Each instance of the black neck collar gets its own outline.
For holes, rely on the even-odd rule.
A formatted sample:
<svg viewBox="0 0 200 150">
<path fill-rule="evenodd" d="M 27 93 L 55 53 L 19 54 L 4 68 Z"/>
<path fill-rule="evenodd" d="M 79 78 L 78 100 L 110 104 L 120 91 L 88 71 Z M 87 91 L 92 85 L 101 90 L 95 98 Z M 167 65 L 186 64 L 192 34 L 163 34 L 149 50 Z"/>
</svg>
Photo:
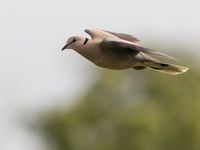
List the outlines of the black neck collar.
<svg viewBox="0 0 200 150">
<path fill-rule="evenodd" d="M 87 43 L 89 39 L 87 38 L 86 38 L 83 44 L 83 45 L 87 44 Z"/>
</svg>

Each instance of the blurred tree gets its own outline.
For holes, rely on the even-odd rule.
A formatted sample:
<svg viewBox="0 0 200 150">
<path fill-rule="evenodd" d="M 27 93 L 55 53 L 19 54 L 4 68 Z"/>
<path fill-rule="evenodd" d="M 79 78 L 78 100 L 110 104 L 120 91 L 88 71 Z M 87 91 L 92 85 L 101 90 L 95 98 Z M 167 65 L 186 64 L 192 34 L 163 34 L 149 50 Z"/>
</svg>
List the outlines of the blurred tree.
<svg viewBox="0 0 200 150">
<path fill-rule="evenodd" d="M 200 144 L 200 72 L 195 69 L 195 72 L 192 68 L 185 74 L 177 76 L 172 76 L 148 70 L 142 71 L 135 71 L 131 70 L 121 71 L 114 71 L 106 70 L 102 71 L 100 77 L 95 83 L 73 108 L 65 110 L 59 108 L 42 116 L 40 122 L 40 130 L 44 135 L 47 142 L 48 149 L 57 150 L 170 150 L 200 150 Z"/>
</svg>

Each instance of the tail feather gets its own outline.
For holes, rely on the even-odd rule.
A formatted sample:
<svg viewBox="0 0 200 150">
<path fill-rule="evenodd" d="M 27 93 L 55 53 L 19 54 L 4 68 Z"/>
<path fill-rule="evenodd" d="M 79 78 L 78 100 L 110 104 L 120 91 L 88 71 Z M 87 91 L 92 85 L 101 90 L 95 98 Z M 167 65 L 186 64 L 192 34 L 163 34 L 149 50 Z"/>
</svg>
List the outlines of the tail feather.
<svg viewBox="0 0 200 150">
<path fill-rule="evenodd" d="M 146 67 L 150 68 L 157 71 L 168 74 L 175 75 L 181 74 L 187 71 L 189 68 L 182 66 L 172 64 L 168 64 L 155 62 L 146 62 L 144 63 Z"/>
</svg>

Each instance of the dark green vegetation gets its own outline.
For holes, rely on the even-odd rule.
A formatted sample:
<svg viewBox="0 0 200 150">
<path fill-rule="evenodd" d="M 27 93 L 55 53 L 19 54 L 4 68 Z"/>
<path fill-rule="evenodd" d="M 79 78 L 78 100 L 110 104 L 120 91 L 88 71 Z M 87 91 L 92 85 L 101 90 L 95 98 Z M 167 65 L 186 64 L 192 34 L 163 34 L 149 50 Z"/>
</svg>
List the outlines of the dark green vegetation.
<svg viewBox="0 0 200 150">
<path fill-rule="evenodd" d="M 48 149 L 57 150 L 200 150 L 200 71 L 189 66 L 190 69 L 187 73 L 176 76 L 167 75 L 154 71 L 147 70 L 143 71 L 128 70 L 124 71 L 114 71 L 104 70 L 97 81 L 79 101 L 79 102 L 70 109 L 65 110 L 59 108 L 41 117 L 39 130 L 43 133 L 44 137 L 47 142 Z"/>
</svg>

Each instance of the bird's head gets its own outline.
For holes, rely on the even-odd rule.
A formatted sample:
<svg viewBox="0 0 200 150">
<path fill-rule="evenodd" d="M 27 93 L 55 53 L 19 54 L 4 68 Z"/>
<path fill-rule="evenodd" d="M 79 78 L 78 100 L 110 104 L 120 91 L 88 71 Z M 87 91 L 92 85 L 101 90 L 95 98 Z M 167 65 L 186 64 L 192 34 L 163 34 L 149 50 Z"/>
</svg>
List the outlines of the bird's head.
<svg viewBox="0 0 200 150">
<path fill-rule="evenodd" d="M 72 49 L 76 50 L 76 49 L 81 47 L 81 44 L 82 46 L 85 40 L 85 37 L 77 36 L 73 36 L 71 37 L 67 40 L 66 45 L 61 49 L 63 50 L 68 49 Z"/>
</svg>

